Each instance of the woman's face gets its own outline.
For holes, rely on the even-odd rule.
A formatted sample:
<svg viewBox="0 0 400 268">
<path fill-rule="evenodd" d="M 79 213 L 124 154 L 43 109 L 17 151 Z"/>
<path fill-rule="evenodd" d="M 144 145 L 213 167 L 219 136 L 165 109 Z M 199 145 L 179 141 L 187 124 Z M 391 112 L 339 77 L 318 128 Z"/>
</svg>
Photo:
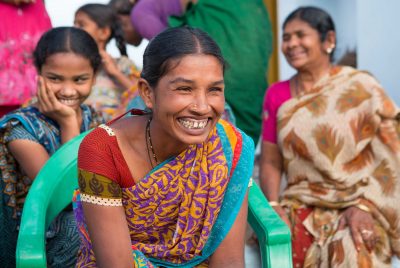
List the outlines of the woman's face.
<svg viewBox="0 0 400 268">
<path fill-rule="evenodd" d="M 132 24 L 129 15 L 118 15 L 118 19 L 120 23 L 124 36 L 125 41 L 129 44 L 133 45 L 134 46 L 139 46 L 142 40 L 142 38 Z"/>
<path fill-rule="evenodd" d="M 149 98 L 145 98 L 147 106 L 153 110 L 153 121 L 157 122 L 160 127 L 157 126 L 159 137 L 167 138 L 179 145 L 199 144 L 206 140 L 210 132 L 216 124 L 224 110 L 224 84 L 223 69 L 221 64 L 216 57 L 202 54 L 187 55 L 180 59 L 170 62 L 171 69 L 161 78 L 155 88 L 149 90 Z"/>
<path fill-rule="evenodd" d="M 327 48 L 331 46 L 327 41 L 321 42 L 319 33 L 307 23 L 299 19 L 294 19 L 287 23 L 284 29 L 281 49 L 287 60 L 290 65 L 297 70 L 302 69 L 306 69 L 309 67 L 315 66 L 325 61 L 329 61 L 329 54 L 326 53 Z"/>
<path fill-rule="evenodd" d="M 74 53 L 68 52 L 64 53 L 57 53 L 52 55 L 47 58 L 41 69 L 40 75 L 42 76 L 46 86 L 49 90 L 53 91 L 58 101 L 65 105 L 73 108 L 76 110 L 80 109 L 80 104 L 89 96 L 92 87 L 95 81 L 95 73 L 88 59 Z"/>
</svg>

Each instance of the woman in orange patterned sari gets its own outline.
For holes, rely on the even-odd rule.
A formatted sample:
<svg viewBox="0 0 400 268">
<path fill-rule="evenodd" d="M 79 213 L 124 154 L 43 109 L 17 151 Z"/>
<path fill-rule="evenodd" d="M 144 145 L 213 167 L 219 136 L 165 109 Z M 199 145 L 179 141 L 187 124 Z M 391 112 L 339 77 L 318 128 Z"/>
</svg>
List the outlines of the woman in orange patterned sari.
<svg viewBox="0 0 400 268">
<path fill-rule="evenodd" d="M 216 43 L 203 31 L 188 27 L 169 28 L 151 40 L 145 51 L 143 69 L 138 85 L 141 96 L 151 113 L 132 109 L 133 116 L 123 116 L 97 128 L 84 139 L 81 145 L 78 158 L 79 176 L 79 191 L 75 194 L 74 207 L 82 241 L 76 267 L 196 267 L 244 267 L 244 247 L 247 212 L 247 192 L 254 159 L 254 144 L 250 138 L 230 124 L 220 119 L 224 106 L 224 60 Z"/>
<path fill-rule="evenodd" d="M 291 79 L 271 86 L 266 96 L 261 173 L 262 188 L 274 209 L 292 229 L 294 267 L 391 267 L 391 256 L 400 254 L 400 208 L 397 201 L 400 196 L 400 139 L 399 108 L 389 99 L 376 79 L 369 74 L 349 67 L 332 66 L 330 60 L 335 44 L 335 34 L 333 22 L 325 11 L 311 7 L 296 9 L 285 21 L 282 50 L 291 66 L 298 71 Z M 286 175 L 287 185 L 281 196 L 279 188 L 282 174 Z M 275 133 L 269 132 L 275 126 Z"/>
</svg>

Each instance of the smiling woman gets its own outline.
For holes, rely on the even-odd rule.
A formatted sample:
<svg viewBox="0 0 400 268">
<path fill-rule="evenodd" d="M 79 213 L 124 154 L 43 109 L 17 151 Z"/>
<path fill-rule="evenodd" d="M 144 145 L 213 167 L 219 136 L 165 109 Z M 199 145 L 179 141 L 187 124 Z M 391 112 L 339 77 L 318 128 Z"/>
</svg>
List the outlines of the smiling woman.
<svg viewBox="0 0 400 268">
<path fill-rule="evenodd" d="M 83 140 L 78 155 L 79 179 L 79 189 L 75 194 L 74 206 L 82 240 L 77 267 L 131 267 L 178 266 L 193 267 L 199 265 L 214 267 L 226 267 L 227 263 L 232 267 L 244 267 L 244 242 L 247 214 L 247 190 L 252 170 L 254 145 L 251 139 L 232 125 L 220 119 L 224 106 L 224 60 L 216 43 L 203 31 L 188 27 L 170 28 L 152 39 L 144 54 L 144 65 L 139 84 L 139 91 L 150 113 L 132 110 L 133 116 L 122 117 L 96 129 Z"/>
<path fill-rule="evenodd" d="M 334 22 L 327 12 L 315 7 L 299 7 L 287 17 L 283 25 L 282 51 L 288 62 L 298 72 L 289 80 L 276 83 L 268 89 L 264 103 L 265 115 L 263 129 L 262 158 L 260 169 L 260 181 L 264 192 L 276 211 L 292 230 L 293 263 L 295 267 L 314 267 L 317 263 L 322 267 L 389 267 L 392 255 L 400 255 L 400 228 L 398 222 L 400 211 L 397 201 L 400 196 L 400 110 L 386 94 L 372 74 L 346 66 L 332 66 L 331 61 L 336 44 L 336 34 Z M 280 197 L 281 174 L 287 178 L 287 186 Z"/>
</svg>

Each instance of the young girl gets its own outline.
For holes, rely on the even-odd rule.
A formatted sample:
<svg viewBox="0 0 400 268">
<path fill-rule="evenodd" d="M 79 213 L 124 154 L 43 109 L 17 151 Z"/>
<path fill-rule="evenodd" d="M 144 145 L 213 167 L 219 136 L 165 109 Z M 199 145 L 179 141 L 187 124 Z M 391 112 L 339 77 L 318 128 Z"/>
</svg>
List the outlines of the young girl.
<svg viewBox="0 0 400 268">
<path fill-rule="evenodd" d="M 115 113 L 116 109 L 120 103 L 121 95 L 124 91 L 129 89 L 136 92 L 136 83 L 139 76 L 139 73 L 133 63 L 128 59 L 122 29 L 111 8 L 102 4 L 86 4 L 78 9 L 75 14 L 74 26 L 87 31 L 95 40 L 99 48 L 103 63 L 97 77 L 96 83 L 87 102 L 104 113 L 107 119 L 111 119 Z M 121 54 L 123 56 L 114 60 L 106 51 L 106 46 L 113 37 Z"/>
<path fill-rule="evenodd" d="M 101 57 L 98 50 L 97 45 L 91 36 L 84 31 L 71 27 L 62 27 L 50 30 L 41 37 L 34 52 L 34 62 L 39 75 L 39 81 L 37 101 L 29 106 L 15 111 L 6 115 L 0 122 L 0 220 L 0 258 L 2 267 L 15 267 L 15 250 L 23 204 L 29 188 L 39 171 L 49 158 L 60 146 L 79 134 L 92 128 L 105 121 L 90 107 L 83 103 L 90 93 L 95 80 L 96 73 L 101 63 Z M 50 266 L 69 267 L 75 263 L 77 250 L 79 244 L 73 216 L 71 211 L 63 211 L 51 225 L 49 230 L 47 258 Z"/>
</svg>

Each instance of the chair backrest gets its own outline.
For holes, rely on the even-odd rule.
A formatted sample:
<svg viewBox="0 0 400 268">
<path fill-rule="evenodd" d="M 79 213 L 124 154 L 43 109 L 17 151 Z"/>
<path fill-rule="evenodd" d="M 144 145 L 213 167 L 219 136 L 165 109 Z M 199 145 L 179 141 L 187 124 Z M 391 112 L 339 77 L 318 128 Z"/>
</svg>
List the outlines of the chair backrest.
<svg viewBox="0 0 400 268">
<path fill-rule="evenodd" d="M 29 191 L 26 199 L 24 205 L 19 234 L 16 253 L 17 267 L 46 267 L 45 242 L 45 233 L 50 224 L 53 220 L 67 205 L 71 203 L 73 191 L 78 187 L 77 178 L 77 156 L 80 143 L 90 130 L 76 137 L 65 144 L 56 151 L 49 159 L 40 171 L 33 183 Z"/>
</svg>

